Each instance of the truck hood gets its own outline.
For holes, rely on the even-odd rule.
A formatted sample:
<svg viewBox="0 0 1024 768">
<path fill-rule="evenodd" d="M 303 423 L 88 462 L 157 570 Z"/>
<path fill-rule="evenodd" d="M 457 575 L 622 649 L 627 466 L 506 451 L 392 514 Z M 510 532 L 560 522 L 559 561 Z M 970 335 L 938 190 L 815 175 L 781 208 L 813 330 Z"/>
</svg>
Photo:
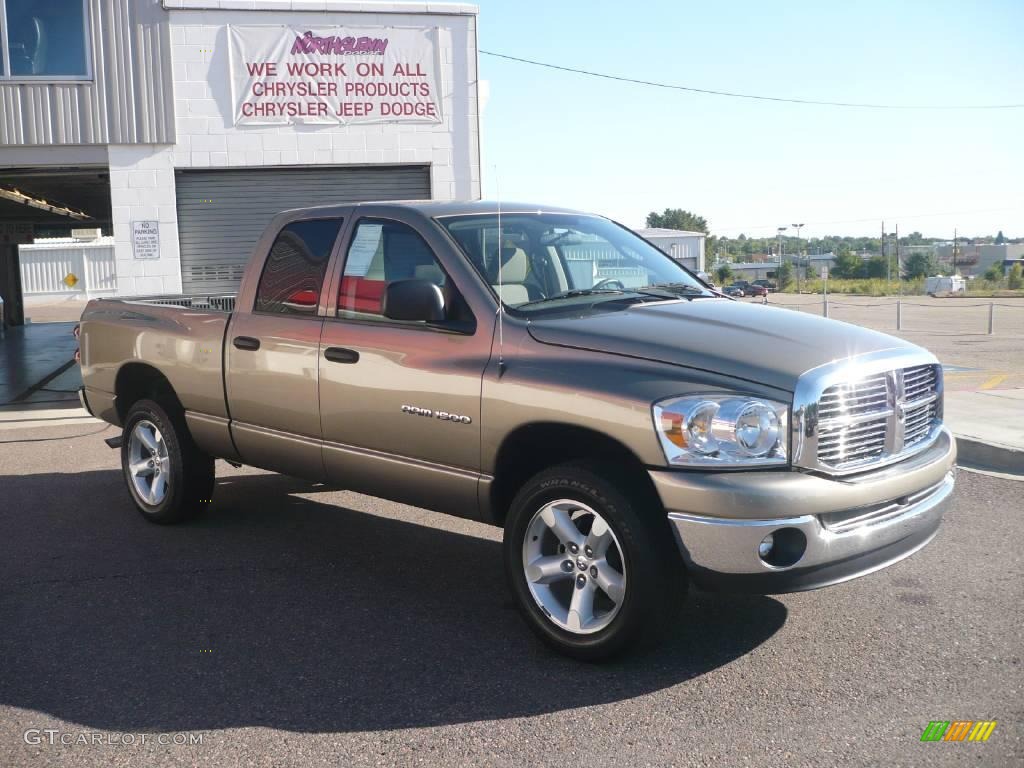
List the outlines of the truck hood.
<svg viewBox="0 0 1024 768">
<path fill-rule="evenodd" d="M 825 363 L 884 349 L 916 348 L 906 341 L 860 327 L 798 311 L 723 299 L 700 299 L 637 305 L 621 311 L 590 313 L 580 316 L 531 319 L 528 329 L 532 337 L 541 343 L 628 356 L 708 371 L 793 392 L 799 375 Z"/>
</svg>

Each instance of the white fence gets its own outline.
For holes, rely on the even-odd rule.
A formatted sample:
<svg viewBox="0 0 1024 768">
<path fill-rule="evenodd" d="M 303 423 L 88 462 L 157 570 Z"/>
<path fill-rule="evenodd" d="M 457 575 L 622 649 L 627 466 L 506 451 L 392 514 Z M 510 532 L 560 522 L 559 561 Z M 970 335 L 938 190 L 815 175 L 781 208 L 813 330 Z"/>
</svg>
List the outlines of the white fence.
<svg viewBox="0 0 1024 768">
<path fill-rule="evenodd" d="M 117 287 L 113 237 L 103 237 L 92 241 L 76 241 L 70 238 L 39 239 L 34 244 L 18 246 L 23 296 L 73 297 L 78 296 L 86 298 L 116 294 Z M 78 280 L 70 287 L 65 280 L 71 274 Z"/>
</svg>

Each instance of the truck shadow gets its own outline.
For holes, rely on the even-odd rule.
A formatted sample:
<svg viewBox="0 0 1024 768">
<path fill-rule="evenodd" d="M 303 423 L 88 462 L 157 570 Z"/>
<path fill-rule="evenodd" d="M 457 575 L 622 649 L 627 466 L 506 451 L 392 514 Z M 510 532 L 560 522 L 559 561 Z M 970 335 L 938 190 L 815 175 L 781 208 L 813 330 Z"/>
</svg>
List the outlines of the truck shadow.
<svg viewBox="0 0 1024 768">
<path fill-rule="evenodd" d="M 499 542 L 319 502 L 316 486 L 272 474 L 236 475 L 221 482 L 211 513 L 201 521 L 171 528 L 149 525 L 132 510 L 118 470 L 0 477 L 0 517 L 8 552 L 0 562 L 0 702 L 97 729 L 123 732 L 205 730 L 242 726 L 260 726 L 306 732 L 360 731 L 429 726 L 534 715 L 620 701 L 669 687 L 707 673 L 753 650 L 785 623 L 786 607 L 771 598 L 690 595 L 680 629 L 660 648 L 608 665 L 587 665 L 556 656 L 536 641 L 516 612 L 504 583 Z"/>
</svg>

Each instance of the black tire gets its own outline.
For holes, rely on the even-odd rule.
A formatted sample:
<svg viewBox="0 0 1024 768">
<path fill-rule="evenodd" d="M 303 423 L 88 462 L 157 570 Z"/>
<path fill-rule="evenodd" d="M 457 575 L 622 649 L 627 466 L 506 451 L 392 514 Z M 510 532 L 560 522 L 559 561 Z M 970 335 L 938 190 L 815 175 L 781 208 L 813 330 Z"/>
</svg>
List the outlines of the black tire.
<svg viewBox="0 0 1024 768">
<path fill-rule="evenodd" d="M 547 644 L 561 653 L 582 660 L 595 661 L 619 655 L 637 646 L 654 644 L 675 624 L 685 597 L 688 581 L 679 550 L 659 503 L 638 484 L 613 467 L 574 463 L 545 470 L 529 480 L 513 500 L 506 522 L 503 548 L 506 573 L 510 587 L 529 626 Z M 578 634 L 563 628 L 542 609 L 530 590 L 523 561 L 524 546 L 532 518 L 549 502 L 563 499 L 582 502 L 601 515 L 610 527 L 621 550 L 626 576 L 624 597 L 610 623 L 592 634 Z"/>
<path fill-rule="evenodd" d="M 125 418 L 122 437 L 121 456 L 122 470 L 129 493 L 136 507 L 146 520 L 160 524 L 173 524 L 191 519 L 202 513 L 211 503 L 215 477 L 214 459 L 200 451 L 194 443 L 181 414 L 167 411 L 162 405 L 153 400 L 143 399 L 133 405 Z M 154 504 L 142 497 L 136 487 L 130 467 L 131 437 L 137 425 L 145 420 L 157 428 L 167 448 L 166 490 L 159 502 Z"/>
</svg>

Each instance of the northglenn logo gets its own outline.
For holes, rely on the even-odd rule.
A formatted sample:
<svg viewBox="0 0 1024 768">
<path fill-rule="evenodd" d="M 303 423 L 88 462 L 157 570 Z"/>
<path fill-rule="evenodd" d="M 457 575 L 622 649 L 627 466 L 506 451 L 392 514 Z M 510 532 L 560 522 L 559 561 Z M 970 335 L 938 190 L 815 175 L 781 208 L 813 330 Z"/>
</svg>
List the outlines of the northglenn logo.
<svg viewBox="0 0 1024 768">
<path fill-rule="evenodd" d="M 291 54 L 308 54 L 312 53 L 349 55 L 356 54 L 365 54 L 384 55 L 389 42 L 387 38 L 356 37 L 350 36 L 343 37 L 335 36 L 320 37 L 316 36 L 309 30 L 305 34 L 296 38 L 291 50 Z"/>
</svg>

